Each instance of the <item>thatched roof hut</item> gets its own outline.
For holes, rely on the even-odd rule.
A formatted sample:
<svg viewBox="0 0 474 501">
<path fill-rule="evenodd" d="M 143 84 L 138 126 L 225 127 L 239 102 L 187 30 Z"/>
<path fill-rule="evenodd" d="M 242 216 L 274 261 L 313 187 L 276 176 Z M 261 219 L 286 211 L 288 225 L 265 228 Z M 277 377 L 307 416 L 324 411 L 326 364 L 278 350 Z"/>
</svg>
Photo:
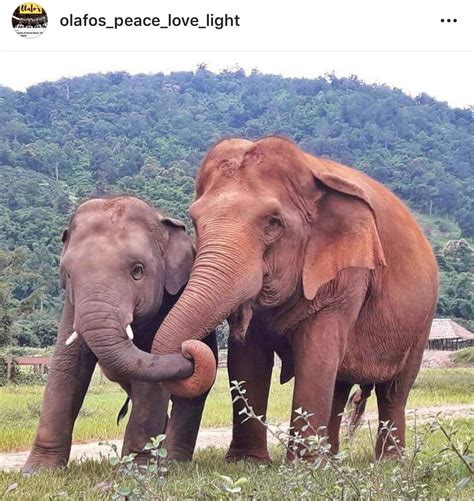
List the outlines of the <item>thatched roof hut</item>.
<svg viewBox="0 0 474 501">
<path fill-rule="evenodd" d="M 458 338 L 465 339 L 474 339 L 474 334 L 468 330 L 457 323 L 450 319 L 434 319 L 432 325 L 429 338 L 430 340 L 435 339 L 454 339 Z"/>
<path fill-rule="evenodd" d="M 434 319 L 432 325 L 429 338 L 428 349 L 454 350 L 468 346 L 474 346 L 474 334 L 451 319 Z"/>
</svg>

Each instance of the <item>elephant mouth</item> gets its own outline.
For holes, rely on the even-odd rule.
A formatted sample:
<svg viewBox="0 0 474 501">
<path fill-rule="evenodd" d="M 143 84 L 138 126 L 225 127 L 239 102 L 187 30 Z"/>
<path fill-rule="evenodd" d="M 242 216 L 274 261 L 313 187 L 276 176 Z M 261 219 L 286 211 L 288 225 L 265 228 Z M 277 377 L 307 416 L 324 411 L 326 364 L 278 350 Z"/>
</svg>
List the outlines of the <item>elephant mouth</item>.
<svg viewBox="0 0 474 501">
<path fill-rule="evenodd" d="M 270 307 L 276 307 L 284 302 L 285 298 L 282 297 L 281 292 L 277 287 L 270 274 L 264 274 L 262 287 L 258 294 L 253 298 L 243 302 L 227 319 L 229 324 L 229 335 L 242 341 L 244 340 L 249 326 L 255 312 L 260 311 L 264 311 Z"/>
<path fill-rule="evenodd" d="M 262 287 L 259 293 L 256 297 L 254 303 L 254 309 L 265 309 L 271 307 L 275 307 L 283 303 L 287 299 L 282 296 L 281 291 L 277 284 L 270 274 L 265 274 L 263 278 L 263 282 Z"/>
<path fill-rule="evenodd" d="M 249 326 L 253 316 L 254 308 L 253 309 L 254 303 L 253 301 L 247 301 L 241 304 L 228 318 L 229 330 L 229 336 L 233 338 L 237 339 L 243 342 L 247 333 Z"/>
</svg>

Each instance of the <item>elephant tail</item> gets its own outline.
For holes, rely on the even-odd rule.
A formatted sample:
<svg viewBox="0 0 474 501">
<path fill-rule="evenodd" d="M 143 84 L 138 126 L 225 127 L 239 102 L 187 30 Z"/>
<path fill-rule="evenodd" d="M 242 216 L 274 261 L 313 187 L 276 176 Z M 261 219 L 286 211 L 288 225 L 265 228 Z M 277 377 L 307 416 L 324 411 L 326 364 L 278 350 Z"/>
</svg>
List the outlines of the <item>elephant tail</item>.
<svg viewBox="0 0 474 501">
<path fill-rule="evenodd" d="M 360 428 L 363 416 L 366 408 L 367 400 L 370 396 L 372 390 L 374 386 L 373 384 L 369 385 L 361 385 L 350 397 L 348 403 L 348 407 L 351 408 L 349 415 L 348 422 L 348 436 L 350 439 L 359 428 Z"/>
<path fill-rule="evenodd" d="M 126 416 L 128 412 L 128 408 L 130 400 L 130 397 L 127 397 L 125 401 L 118 414 L 117 419 L 117 425 L 119 425 L 120 421 Z"/>
</svg>

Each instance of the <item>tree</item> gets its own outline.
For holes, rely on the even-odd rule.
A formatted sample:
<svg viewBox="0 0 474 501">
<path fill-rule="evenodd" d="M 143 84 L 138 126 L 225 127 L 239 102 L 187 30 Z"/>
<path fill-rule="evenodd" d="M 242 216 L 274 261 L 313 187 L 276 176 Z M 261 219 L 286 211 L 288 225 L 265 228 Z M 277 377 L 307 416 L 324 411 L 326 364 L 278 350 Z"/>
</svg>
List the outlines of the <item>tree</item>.
<svg viewBox="0 0 474 501">
<path fill-rule="evenodd" d="M 430 240 L 439 247 L 437 257 L 441 270 L 441 290 L 439 308 L 447 315 L 471 315 L 465 301 L 471 301 L 463 277 L 472 278 L 472 253 L 464 246 L 461 254 L 443 253 L 446 239 L 458 241 L 463 238 L 472 250 L 474 233 L 474 142 L 472 110 L 455 109 L 424 94 L 414 99 L 399 90 L 383 85 L 368 85 L 355 76 L 340 78 L 330 74 L 315 78 L 285 78 L 253 71 L 248 77 L 240 67 L 214 73 L 201 64 L 196 70 L 161 74 L 131 76 L 124 72 L 94 75 L 34 85 L 25 92 L 15 92 L 0 87 L 0 245 L 2 252 L 11 253 L 25 247 L 28 253 L 19 276 L 5 277 L 0 269 L 0 293 L 4 299 L 0 307 L 0 323 L 3 317 L 3 342 L 13 342 L 19 323 L 30 326 L 29 311 L 41 311 L 55 318 L 62 300 L 57 274 L 61 245 L 60 236 L 77 204 L 90 196 L 130 193 L 153 203 L 171 216 L 182 219 L 191 228 L 187 210 L 194 197 L 194 176 L 206 152 L 216 141 L 229 136 L 256 138 L 271 134 L 284 134 L 309 152 L 354 166 L 384 183 L 414 209 L 432 218 L 428 226 Z M 442 230 L 443 221 L 448 229 Z"/>
<path fill-rule="evenodd" d="M 49 316 L 43 315 L 36 320 L 31 323 L 31 329 L 32 335 L 39 341 L 39 346 L 43 348 L 51 346 L 55 344 L 57 333 L 58 326 L 57 321 L 53 319 Z"/>
<path fill-rule="evenodd" d="M 34 285 L 41 282 L 41 275 L 29 270 L 27 262 L 29 255 L 29 251 L 24 247 L 20 247 L 12 251 L 5 251 L 0 249 L 0 346 L 4 346 L 10 344 L 19 332 L 21 337 L 23 329 L 19 328 L 21 321 L 38 306 L 38 298 L 42 292 L 42 288 Z"/>
<path fill-rule="evenodd" d="M 463 239 L 449 241 L 444 248 L 444 255 L 448 262 L 454 266 L 457 271 L 469 271 L 474 272 L 474 252 L 469 243 L 466 239 L 462 238 Z"/>
</svg>

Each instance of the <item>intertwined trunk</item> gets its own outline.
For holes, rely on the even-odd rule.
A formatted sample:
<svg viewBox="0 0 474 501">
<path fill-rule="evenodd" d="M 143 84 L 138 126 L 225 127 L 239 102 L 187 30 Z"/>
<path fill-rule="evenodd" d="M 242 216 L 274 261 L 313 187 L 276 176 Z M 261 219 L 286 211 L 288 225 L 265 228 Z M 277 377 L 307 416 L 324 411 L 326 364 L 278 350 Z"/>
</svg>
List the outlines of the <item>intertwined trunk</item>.
<svg viewBox="0 0 474 501">
<path fill-rule="evenodd" d="M 262 282 L 261 266 L 258 260 L 258 249 L 251 241 L 245 228 L 236 228 L 231 232 L 228 225 L 212 225 L 212 231 L 207 231 L 201 238 L 194 266 L 188 283 L 180 298 L 162 324 L 154 339 L 152 353 L 157 354 L 168 354 L 180 352 L 182 343 L 190 339 L 201 340 L 241 305 L 246 300 L 253 297 L 259 292 Z"/>
<path fill-rule="evenodd" d="M 181 378 L 189 376 L 193 371 L 192 363 L 180 354 L 161 356 L 152 355 L 138 349 L 126 335 L 123 314 L 119 306 L 101 296 L 88 295 L 84 300 L 76 303 L 75 325 L 78 332 L 98 359 L 100 364 L 112 373 L 125 380 L 136 379 L 151 382 L 158 382 Z"/>
</svg>

